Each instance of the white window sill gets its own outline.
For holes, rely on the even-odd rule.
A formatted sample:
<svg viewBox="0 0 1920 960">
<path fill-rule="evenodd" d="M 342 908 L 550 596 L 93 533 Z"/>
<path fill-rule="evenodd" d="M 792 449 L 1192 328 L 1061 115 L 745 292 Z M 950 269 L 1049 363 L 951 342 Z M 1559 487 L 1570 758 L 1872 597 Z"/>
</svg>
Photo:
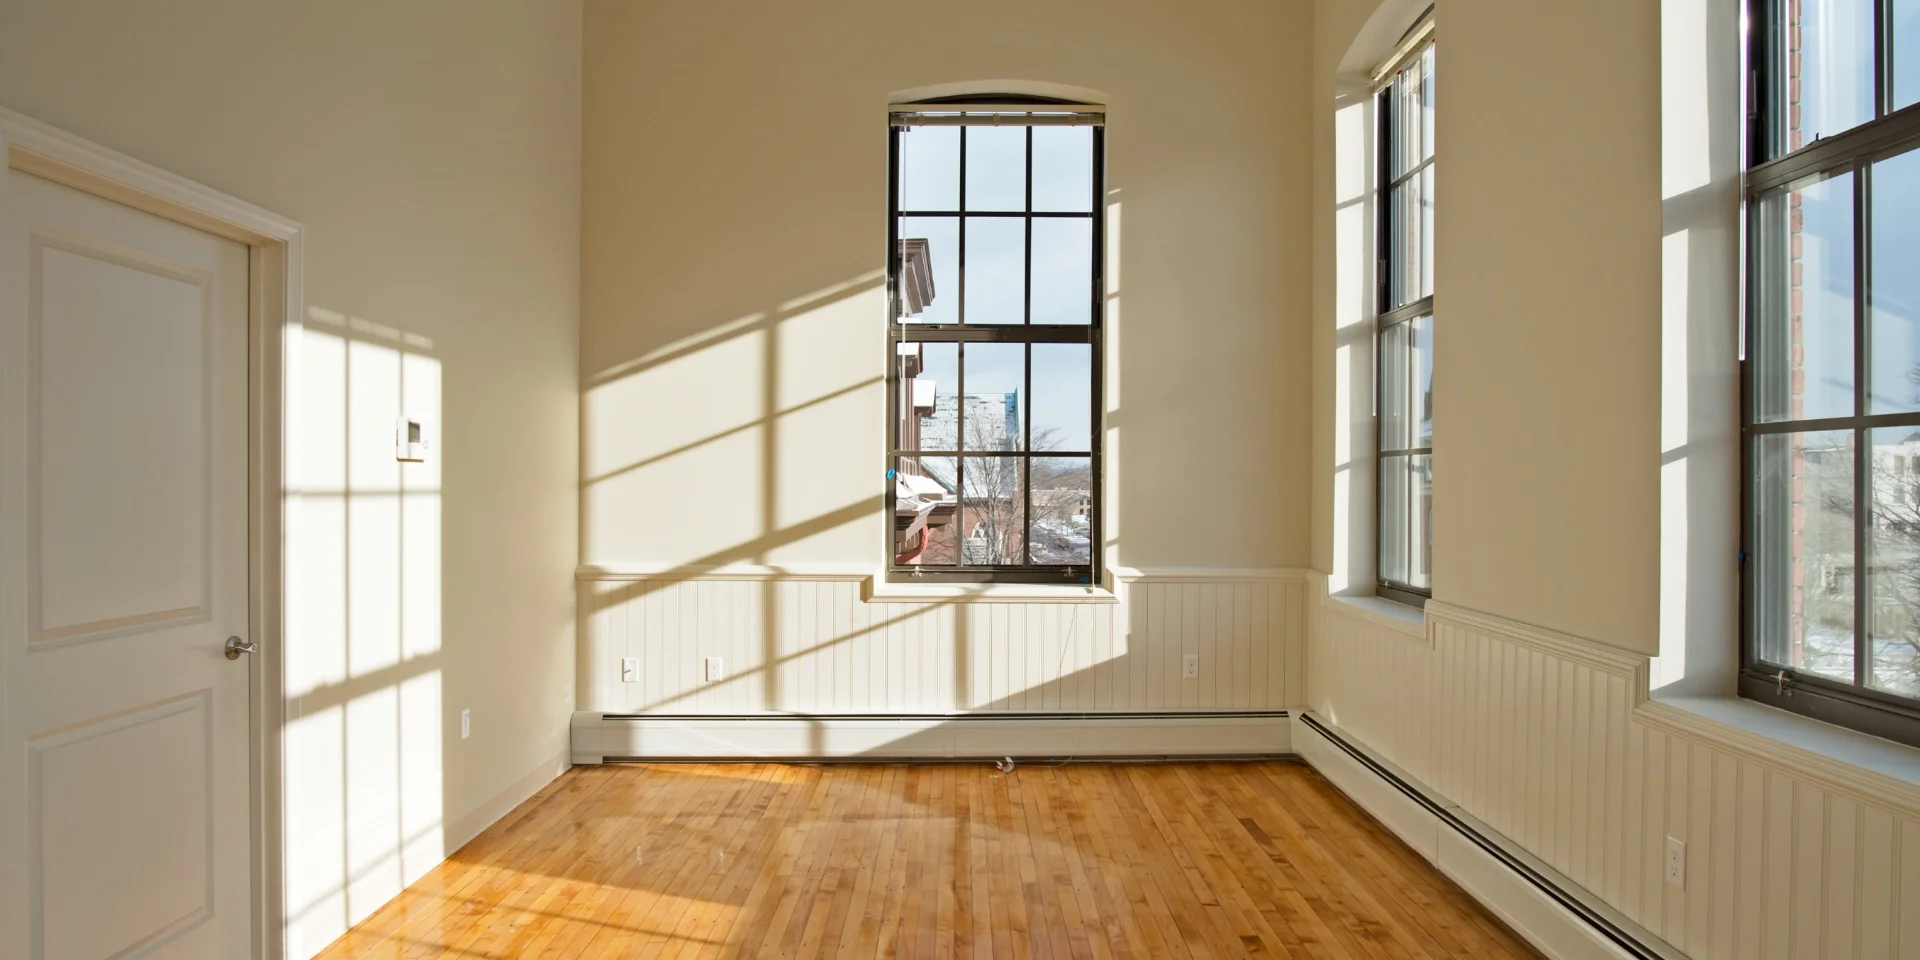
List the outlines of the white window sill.
<svg viewBox="0 0 1920 960">
<path fill-rule="evenodd" d="M 1660 697 L 1655 695 L 1636 710 L 1649 723 L 1756 760 L 1910 815 L 1920 815 L 1920 750 L 1737 697 Z"/>
<path fill-rule="evenodd" d="M 1119 599 L 1111 590 L 1103 587 L 1040 584 L 908 582 L 887 582 L 882 575 L 875 575 L 866 581 L 863 598 L 868 602 L 930 602 L 1117 603 Z"/>
<path fill-rule="evenodd" d="M 1425 614 L 1420 609 L 1376 596 L 1375 595 L 1327 595 L 1326 602 L 1342 612 L 1365 619 L 1376 624 L 1424 641 L 1426 637 Z"/>
</svg>

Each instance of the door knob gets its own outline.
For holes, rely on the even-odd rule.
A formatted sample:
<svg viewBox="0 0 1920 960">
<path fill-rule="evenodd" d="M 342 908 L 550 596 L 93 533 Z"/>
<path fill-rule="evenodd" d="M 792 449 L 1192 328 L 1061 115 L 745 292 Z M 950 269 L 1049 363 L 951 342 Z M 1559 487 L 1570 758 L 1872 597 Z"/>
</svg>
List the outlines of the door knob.
<svg viewBox="0 0 1920 960">
<path fill-rule="evenodd" d="M 257 648 L 257 643 L 243 642 L 239 636 L 230 636 L 225 643 L 224 652 L 227 659 L 232 660 L 238 659 L 242 653 L 254 653 Z"/>
</svg>

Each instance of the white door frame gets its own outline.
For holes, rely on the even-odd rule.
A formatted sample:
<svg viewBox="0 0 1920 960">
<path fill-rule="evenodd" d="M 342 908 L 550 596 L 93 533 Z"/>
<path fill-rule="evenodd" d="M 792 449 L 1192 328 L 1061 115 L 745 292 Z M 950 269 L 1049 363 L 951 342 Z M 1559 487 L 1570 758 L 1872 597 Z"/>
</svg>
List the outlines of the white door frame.
<svg viewBox="0 0 1920 960">
<path fill-rule="evenodd" d="M 289 350 L 301 322 L 303 228 L 299 223 L 0 107 L 0 151 L 10 167 L 246 245 L 250 252 L 248 341 L 249 638 L 260 646 L 251 659 L 251 731 L 254 956 L 278 959 L 285 956 L 282 766 L 284 719 L 283 637 L 284 393 Z M 0 638 L 13 632 L 24 608 L 23 598 L 8 595 L 26 580 L 21 569 L 4 578 L 0 598 L 7 611 Z M 19 498 L 11 470 L 0 471 L 0 497 Z M 0 422 L 0 450 L 23 439 L 7 436 L 20 425 Z M 6 686 L 0 683 L 0 726 L 7 722 Z M 13 374 L 18 361 L 0 357 L 0 373 Z M 13 551 L 4 551 L 0 565 L 16 562 Z M 6 203 L 4 178 L 0 178 L 0 204 Z M 1 382 L 23 382 L 8 375 Z"/>
</svg>

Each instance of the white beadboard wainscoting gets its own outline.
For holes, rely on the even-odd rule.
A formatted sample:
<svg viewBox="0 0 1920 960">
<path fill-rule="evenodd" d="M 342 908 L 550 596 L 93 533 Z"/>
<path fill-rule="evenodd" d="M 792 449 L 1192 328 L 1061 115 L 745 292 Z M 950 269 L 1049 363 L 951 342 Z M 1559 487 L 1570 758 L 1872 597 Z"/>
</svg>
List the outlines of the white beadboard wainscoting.
<svg viewBox="0 0 1920 960">
<path fill-rule="evenodd" d="M 782 722 L 797 721 L 824 755 L 883 755 L 872 739 L 895 727 L 935 757 L 970 743 L 989 754 L 1052 754 L 1021 741 L 1044 726 L 1083 727 L 1079 714 L 1132 714 L 1112 729 L 1156 746 L 1141 753 L 1285 752 L 1239 746 L 1283 743 L 1289 727 L 1281 713 L 1304 697 L 1304 641 L 1310 582 L 1305 571 L 1277 569 L 1124 570 L 1115 575 L 1112 592 L 1015 589 L 943 596 L 937 588 L 876 584 L 871 571 L 744 568 L 654 570 L 592 566 L 578 572 L 581 611 L 576 758 L 604 751 L 583 748 L 587 730 L 608 743 L 650 743 L 649 756 L 723 747 L 729 724 L 756 724 L 766 736 L 736 740 L 741 755 L 765 755 L 749 743 L 785 744 Z M 1244 721 L 1142 716 L 1190 714 L 1263 714 L 1282 740 L 1254 735 Z M 646 736 L 607 732 L 614 722 L 645 724 Z M 721 658 L 722 680 L 706 681 L 705 660 Z M 1182 677 L 1186 656 L 1198 656 L 1198 676 Z M 1000 717 L 990 728 L 952 717 Z M 632 660 L 632 680 L 621 679 L 625 660 Z M 936 725 L 963 732 L 931 733 Z"/>
<path fill-rule="evenodd" d="M 1920 800 L 1909 780 L 1764 738 L 1648 698 L 1648 660 L 1639 655 L 1440 603 L 1428 605 L 1423 632 L 1386 622 L 1351 602 L 1318 598 L 1308 639 L 1307 708 L 1438 799 L 1580 888 L 1648 938 L 1697 958 L 1920 958 Z M 1685 843 L 1685 887 L 1665 883 L 1662 864 L 1668 836 Z"/>
</svg>

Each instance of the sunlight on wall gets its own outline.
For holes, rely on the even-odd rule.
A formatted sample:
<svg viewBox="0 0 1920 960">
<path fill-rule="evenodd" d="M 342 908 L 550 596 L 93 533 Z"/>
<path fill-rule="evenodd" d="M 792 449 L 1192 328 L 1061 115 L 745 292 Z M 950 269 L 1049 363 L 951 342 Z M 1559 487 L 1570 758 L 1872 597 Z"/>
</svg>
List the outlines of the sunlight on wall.
<svg viewBox="0 0 1920 960">
<path fill-rule="evenodd" d="M 1119 414 L 1124 408 L 1122 396 L 1123 380 L 1120 359 L 1122 355 L 1122 252 L 1123 206 L 1120 188 L 1108 189 L 1105 211 L 1103 266 L 1105 300 L 1103 317 L 1105 344 L 1103 383 L 1106 422 L 1103 443 L 1105 462 L 1110 465 L 1121 463 L 1123 434 L 1119 427 Z M 1118 469 L 1107 469 L 1102 472 L 1107 506 L 1103 516 L 1104 542 L 1102 546 L 1103 562 L 1109 570 L 1118 565 L 1120 558 L 1119 546 L 1123 533 L 1120 510 L 1121 488 Z"/>
<path fill-rule="evenodd" d="M 1365 432 L 1372 418 L 1372 342 L 1370 292 L 1372 238 L 1369 219 L 1372 215 L 1369 120 L 1372 100 L 1362 93 L 1334 110 L 1334 262 L 1333 266 L 1335 339 L 1332 441 L 1332 565 L 1327 586 L 1336 595 L 1371 581 L 1372 437 Z M 1365 462 L 1355 463 L 1356 450 Z"/>
<path fill-rule="evenodd" d="M 308 956 L 387 901 L 443 858 L 440 544 L 441 370 L 426 339 L 314 307 L 292 350 L 288 453 L 286 823 L 290 950 Z M 428 444 L 425 462 L 403 464 L 395 459 L 397 419 L 420 420 Z"/>
<path fill-rule="evenodd" d="M 1689 432 L 1689 310 L 1689 235 L 1685 229 L 1664 236 L 1662 247 L 1663 306 L 1662 315 L 1661 456 L 1659 654 L 1650 664 L 1651 686 L 1656 689 L 1686 675 L 1688 581 L 1688 512 L 1687 447 Z"/>
<path fill-rule="evenodd" d="M 1354 352 L 1352 346 L 1343 344 L 1335 349 L 1333 442 L 1334 450 L 1332 497 L 1333 501 L 1333 563 L 1328 582 L 1329 593 L 1338 594 L 1353 585 L 1350 569 L 1352 563 L 1350 538 L 1352 485 L 1352 380 L 1348 370 Z"/>
<path fill-rule="evenodd" d="M 1712 178 L 1710 146 L 1712 130 L 1708 82 L 1710 58 L 1702 53 L 1714 45 L 1709 39 L 1709 0 L 1662 0 L 1662 57 L 1661 72 L 1662 170 L 1663 198 L 1670 198 L 1708 185 Z"/>
<path fill-rule="evenodd" d="M 877 416 L 884 373 L 879 332 L 885 317 L 882 273 L 867 272 L 661 347 L 590 379 L 583 401 L 583 554 L 591 562 L 642 562 L 693 565 L 778 562 L 786 557 L 855 559 L 873 554 L 880 538 L 872 505 L 884 485 L 874 452 L 884 442 Z"/>
</svg>

